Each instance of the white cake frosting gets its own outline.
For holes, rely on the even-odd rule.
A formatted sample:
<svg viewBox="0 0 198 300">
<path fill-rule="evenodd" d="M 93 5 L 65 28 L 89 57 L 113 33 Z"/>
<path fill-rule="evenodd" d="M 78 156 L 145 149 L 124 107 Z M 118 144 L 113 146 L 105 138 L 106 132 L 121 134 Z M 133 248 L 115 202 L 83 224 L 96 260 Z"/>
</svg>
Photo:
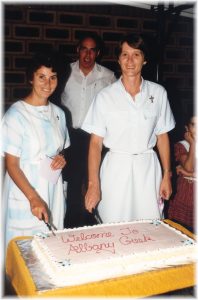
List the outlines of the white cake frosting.
<svg viewBox="0 0 198 300">
<path fill-rule="evenodd" d="M 196 244 L 194 240 L 172 227 L 159 220 L 142 220 L 132 222 L 109 224 L 104 224 L 73 229 L 67 229 L 60 231 L 56 231 L 56 237 L 50 231 L 48 234 L 42 233 L 35 236 L 32 241 L 32 247 L 34 252 L 39 259 L 48 275 L 50 276 L 52 283 L 58 287 L 76 285 L 134 274 L 166 267 L 194 262 L 196 259 Z"/>
</svg>

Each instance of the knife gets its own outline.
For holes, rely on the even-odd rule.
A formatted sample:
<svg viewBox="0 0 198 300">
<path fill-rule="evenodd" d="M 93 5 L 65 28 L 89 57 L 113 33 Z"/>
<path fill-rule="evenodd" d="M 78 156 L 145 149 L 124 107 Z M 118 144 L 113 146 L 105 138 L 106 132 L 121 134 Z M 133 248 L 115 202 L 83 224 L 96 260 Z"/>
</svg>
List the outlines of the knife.
<svg viewBox="0 0 198 300">
<path fill-rule="evenodd" d="M 56 235 L 53 229 L 52 225 L 51 225 L 47 222 L 46 222 L 43 220 L 45 224 L 46 224 L 48 228 L 52 233 L 55 237 Z"/>
<path fill-rule="evenodd" d="M 99 215 L 99 214 L 97 210 L 98 209 L 94 209 L 93 207 L 92 212 L 98 224 L 102 224 L 103 222 L 100 216 Z"/>
<path fill-rule="evenodd" d="M 51 232 L 52 232 L 52 233 L 55 237 L 56 235 L 54 231 L 55 230 L 57 230 L 55 226 L 54 225 L 49 223 L 50 222 L 45 222 L 44 217 L 42 219 L 43 221 Z"/>
</svg>

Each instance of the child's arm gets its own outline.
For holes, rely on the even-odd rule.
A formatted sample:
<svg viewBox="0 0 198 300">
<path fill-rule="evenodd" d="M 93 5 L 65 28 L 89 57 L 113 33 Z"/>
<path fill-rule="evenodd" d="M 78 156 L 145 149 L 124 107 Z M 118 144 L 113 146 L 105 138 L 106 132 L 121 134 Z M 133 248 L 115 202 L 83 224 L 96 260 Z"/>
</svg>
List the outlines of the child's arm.
<svg viewBox="0 0 198 300">
<path fill-rule="evenodd" d="M 189 131 L 186 131 L 184 135 L 185 140 L 190 144 L 189 151 L 190 152 L 182 153 L 181 154 L 177 160 L 182 167 L 183 167 L 186 172 L 192 173 L 194 172 L 195 160 L 195 144 L 196 144 L 194 139 Z"/>
<path fill-rule="evenodd" d="M 193 172 L 188 172 L 180 165 L 179 164 L 176 168 L 176 171 L 177 175 L 182 175 L 188 177 L 196 177 L 195 173 Z"/>
</svg>

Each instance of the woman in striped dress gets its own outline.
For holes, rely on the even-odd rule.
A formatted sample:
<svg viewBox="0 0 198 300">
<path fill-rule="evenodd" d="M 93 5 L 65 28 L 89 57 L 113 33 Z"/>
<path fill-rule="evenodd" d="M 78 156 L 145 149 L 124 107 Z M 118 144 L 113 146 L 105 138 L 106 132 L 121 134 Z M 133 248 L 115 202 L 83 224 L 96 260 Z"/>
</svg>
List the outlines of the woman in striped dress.
<svg viewBox="0 0 198 300">
<path fill-rule="evenodd" d="M 6 245 L 13 238 L 17 236 L 27 236 L 32 235 L 38 232 L 43 232 L 49 230 L 44 222 L 51 222 L 59 229 L 63 229 L 65 210 L 65 196 L 64 185 L 61 173 L 56 182 L 52 182 L 52 177 L 48 174 L 54 174 L 64 168 L 66 164 L 65 158 L 60 152 L 69 146 L 70 142 L 66 125 L 65 114 L 59 107 L 51 103 L 48 99 L 56 89 L 58 84 L 59 70 L 59 64 L 57 59 L 57 55 L 53 54 L 46 55 L 36 54 L 29 66 L 28 79 L 32 88 L 28 96 L 22 100 L 18 101 L 12 105 L 4 115 L 2 123 L 2 154 L 5 158 L 5 165 L 6 169 L 5 180 L 3 188 L 3 204 Z M 42 174 L 47 173 L 48 178 Z"/>
</svg>

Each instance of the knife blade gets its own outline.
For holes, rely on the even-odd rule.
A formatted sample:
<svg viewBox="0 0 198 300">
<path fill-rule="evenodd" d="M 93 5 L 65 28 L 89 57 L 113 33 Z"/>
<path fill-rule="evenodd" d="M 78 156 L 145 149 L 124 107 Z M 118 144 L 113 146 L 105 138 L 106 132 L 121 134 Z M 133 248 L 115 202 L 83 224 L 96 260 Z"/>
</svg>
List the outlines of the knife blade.
<svg viewBox="0 0 198 300">
<path fill-rule="evenodd" d="M 98 224 L 102 224 L 103 222 L 100 216 L 99 215 L 98 211 L 96 210 L 98 209 L 93 209 L 92 212 L 95 218 L 98 223 Z"/>
<path fill-rule="evenodd" d="M 56 236 L 56 235 L 53 229 L 52 230 L 52 225 L 49 224 L 51 223 L 45 222 L 43 219 L 44 222 L 47 226 L 50 231 L 51 231 L 54 236 Z"/>
<path fill-rule="evenodd" d="M 54 236 L 56 236 L 56 235 L 53 229 L 57 230 L 55 226 L 54 225 L 49 223 L 50 222 L 46 222 L 43 215 L 42 216 L 42 220 L 46 225 L 50 231 L 51 231 Z"/>
</svg>

